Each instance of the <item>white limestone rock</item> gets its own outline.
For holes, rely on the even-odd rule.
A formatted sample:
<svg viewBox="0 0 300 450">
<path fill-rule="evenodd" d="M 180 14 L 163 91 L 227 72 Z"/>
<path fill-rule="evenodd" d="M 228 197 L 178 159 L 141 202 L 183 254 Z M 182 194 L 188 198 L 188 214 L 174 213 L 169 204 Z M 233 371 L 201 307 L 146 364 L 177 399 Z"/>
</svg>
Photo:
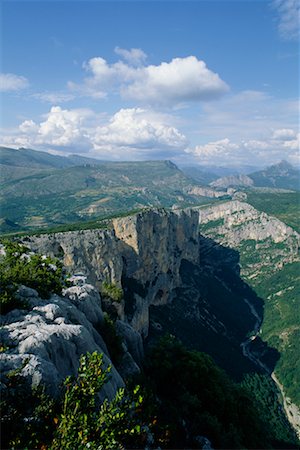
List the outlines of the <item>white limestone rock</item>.
<svg viewBox="0 0 300 450">
<path fill-rule="evenodd" d="M 22 371 L 22 375 L 34 386 L 44 384 L 48 392 L 55 396 L 58 392 L 60 383 L 68 375 L 76 375 L 78 367 L 80 355 L 96 351 L 103 354 L 104 366 L 111 365 L 110 379 L 101 392 L 102 397 L 112 398 L 118 387 L 124 386 L 123 380 L 110 361 L 108 350 L 102 338 L 94 326 L 103 319 L 102 312 L 99 300 L 91 286 L 85 285 L 78 291 L 71 290 L 64 298 L 54 294 L 49 300 L 42 300 L 36 296 L 36 291 L 32 292 L 33 297 L 29 297 L 29 289 L 20 288 L 19 293 L 25 293 L 26 299 L 32 306 L 32 310 L 28 311 L 20 310 L 15 310 L 2 317 L 1 341 L 10 348 L 0 355 L 2 374 L 5 385 L 5 375 L 12 370 L 18 369 L 27 358 L 28 362 Z M 70 298 L 74 295 L 74 303 Z"/>
</svg>

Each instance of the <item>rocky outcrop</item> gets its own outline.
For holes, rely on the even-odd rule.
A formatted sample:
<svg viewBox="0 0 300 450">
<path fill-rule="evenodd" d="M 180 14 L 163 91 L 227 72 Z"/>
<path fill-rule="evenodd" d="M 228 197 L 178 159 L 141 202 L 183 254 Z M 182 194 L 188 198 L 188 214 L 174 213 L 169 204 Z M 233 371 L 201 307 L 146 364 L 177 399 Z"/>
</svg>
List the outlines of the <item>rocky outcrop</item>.
<svg viewBox="0 0 300 450">
<path fill-rule="evenodd" d="M 241 274 L 249 279 L 257 279 L 265 269 L 269 275 L 281 269 L 285 264 L 299 261 L 299 255 L 300 237 L 298 233 L 290 227 L 276 218 L 266 214 L 257 210 L 247 203 L 238 201 L 231 201 L 201 209 L 199 218 L 200 222 L 200 232 L 212 239 L 213 242 L 237 249 L 242 256 L 243 262 L 240 266 Z"/>
<path fill-rule="evenodd" d="M 219 188 L 238 187 L 236 186 L 243 187 L 248 187 L 253 186 L 254 182 L 251 178 L 246 175 L 240 174 L 241 175 L 236 175 L 226 176 L 218 179 L 210 183 L 210 187 L 211 186 L 215 188 Z"/>
<path fill-rule="evenodd" d="M 128 301 L 132 307 L 127 319 L 132 327 L 144 336 L 147 336 L 149 323 L 149 305 L 154 304 L 162 304 L 171 300 L 175 288 L 179 286 L 180 280 L 179 269 L 183 258 L 197 263 L 199 256 L 198 232 L 199 216 L 198 212 L 194 210 L 169 212 L 162 210 L 153 210 L 114 220 L 112 229 L 106 230 L 90 230 L 43 235 L 26 238 L 26 244 L 33 250 L 56 256 L 61 257 L 67 269 L 73 273 L 80 272 L 84 274 L 90 282 L 94 284 L 100 289 L 103 281 L 109 281 L 123 287 Z M 120 318 L 124 319 L 124 311 L 119 311 Z"/>
<path fill-rule="evenodd" d="M 199 256 L 199 244 L 198 237 L 199 215 L 197 211 L 186 211 L 168 213 L 163 210 L 153 210 L 113 221 L 113 229 L 79 231 L 27 237 L 24 242 L 31 250 L 62 258 L 67 271 L 76 274 L 69 278 L 72 286 L 64 290 L 62 296 L 54 295 L 48 300 L 42 300 L 32 288 L 20 287 L 18 294 L 21 299 L 26 299 L 31 310 L 15 310 L 2 317 L 1 341 L 8 351 L 3 352 L 1 356 L 4 379 L 7 373 L 20 367 L 26 361 L 22 373 L 29 381 L 31 385 L 45 384 L 49 392 L 55 395 L 62 380 L 68 375 L 75 374 L 78 368 L 80 354 L 96 351 L 104 354 L 104 366 L 113 365 L 109 380 L 101 394 L 111 399 L 118 387 L 123 385 L 123 377 L 128 377 L 139 372 L 144 353 L 142 337 L 147 337 L 149 325 L 149 305 L 166 304 L 172 300 L 175 290 L 180 284 L 180 269 L 183 259 L 197 263 Z M 108 349 L 101 335 L 103 322 L 102 302 L 99 291 L 104 280 L 113 283 L 123 288 L 125 298 L 117 304 L 118 318 L 115 323 L 115 330 L 122 340 L 123 353 L 116 369 L 111 361 Z"/>
<path fill-rule="evenodd" d="M 201 187 L 197 186 L 190 189 L 189 189 L 187 193 L 191 195 L 209 197 L 214 198 L 218 198 L 223 197 L 227 195 L 227 192 L 225 191 L 219 191 L 206 187 Z"/>
<path fill-rule="evenodd" d="M 299 244 L 299 236 L 297 232 L 276 218 L 259 211 L 247 203 L 238 201 L 231 201 L 201 209 L 199 217 L 200 225 L 200 233 L 201 231 L 201 226 L 214 221 L 218 227 L 218 234 L 226 236 L 226 244 L 235 246 L 244 240 L 249 240 L 262 241 L 270 238 L 276 243 L 286 242 L 288 240 L 293 241 L 295 245 Z"/>
<path fill-rule="evenodd" d="M 112 365 L 109 381 L 105 385 L 101 393 L 103 397 L 113 398 L 117 388 L 124 385 L 123 380 L 111 361 L 107 347 L 99 332 L 103 319 L 99 293 L 90 284 L 81 284 L 81 286 L 74 285 L 63 292 L 63 296 L 54 295 L 48 300 L 41 299 L 36 291 L 23 286 L 19 288 L 18 296 L 29 304 L 30 310 L 14 310 L 2 317 L 1 342 L 8 350 L 0 354 L 3 388 L 8 373 L 19 368 L 24 364 L 22 374 L 33 387 L 44 383 L 48 392 L 53 395 L 57 395 L 60 384 L 67 375 L 75 375 L 78 368 L 80 355 L 96 351 L 103 354 L 104 366 Z"/>
<path fill-rule="evenodd" d="M 66 269 L 72 273 L 79 273 L 85 275 L 92 284 L 100 287 L 103 281 L 107 280 L 120 285 L 121 281 L 123 266 L 122 256 L 120 253 L 119 244 L 113 229 L 103 230 L 95 229 L 97 230 L 88 230 L 47 234 L 25 238 L 24 243 L 30 247 L 34 251 L 61 258 Z"/>
</svg>

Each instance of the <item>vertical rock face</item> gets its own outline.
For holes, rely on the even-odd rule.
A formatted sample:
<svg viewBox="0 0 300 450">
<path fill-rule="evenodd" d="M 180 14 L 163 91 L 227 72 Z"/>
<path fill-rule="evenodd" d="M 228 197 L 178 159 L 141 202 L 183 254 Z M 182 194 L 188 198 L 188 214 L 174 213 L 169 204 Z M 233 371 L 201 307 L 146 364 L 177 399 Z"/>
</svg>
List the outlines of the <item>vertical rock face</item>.
<svg viewBox="0 0 300 450">
<path fill-rule="evenodd" d="M 198 224 L 199 218 L 198 213 L 193 211 L 173 213 L 163 211 L 153 210 L 146 213 L 138 214 L 134 216 L 116 220 L 113 223 L 116 237 L 121 240 L 120 247 L 124 262 L 123 273 L 123 280 L 126 279 L 128 287 L 126 291 L 128 300 L 133 306 L 133 311 L 127 310 L 127 316 L 135 330 L 141 332 L 143 336 L 147 336 L 149 323 L 149 305 L 154 304 L 164 304 L 171 300 L 174 289 L 179 286 L 180 282 L 179 268 L 183 259 L 197 262 L 199 257 L 198 232 Z"/>
<path fill-rule="evenodd" d="M 71 273 L 78 272 L 82 273 L 87 276 L 88 280 L 99 287 L 103 281 L 107 280 L 120 285 L 123 267 L 122 257 L 119 252 L 119 246 L 113 230 L 86 230 L 80 231 L 57 233 L 26 238 L 25 243 L 34 251 L 62 258 L 64 265 Z"/>
<path fill-rule="evenodd" d="M 125 317 L 135 330 L 146 336 L 148 331 L 149 321 L 149 305 L 154 304 L 164 304 L 171 300 L 173 290 L 180 285 L 179 269 L 183 258 L 197 263 L 199 256 L 198 231 L 199 215 L 197 211 L 166 212 L 162 210 L 152 210 L 135 215 L 113 220 L 113 229 L 107 230 L 87 230 L 29 237 L 25 242 L 34 250 L 63 258 L 64 264 L 70 272 L 81 272 L 93 283 L 99 288 L 105 280 L 123 287 L 125 291 Z M 120 312 L 121 317 L 124 318 L 124 314 Z"/>
<path fill-rule="evenodd" d="M 124 298 L 117 306 L 118 318 L 115 323 L 116 332 L 122 338 L 124 355 L 118 368 L 119 372 L 113 367 L 111 381 L 105 385 L 104 395 L 111 398 L 118 387 L 123 385 L 122 377 L 140 370 L 139 366 L 143 358 L 143 337 L 148 336 L 149 322 L 149 309 L 151 305 L 164 305 L 171 301 L 175 291 L 181 284 L 180 268 L 184 259 L 197 263 L 199 256 L 199 238 L 198 233 L 199 213 L 194 211 L 168 213 L 163 210 L 154 210 L 115 220 L 112 229 L 104 230 L 91 230 L 26 237 L 23 242 L 34 251 L 61 258 L 68 271 L 73 275 L 70 279 L 72 286 L 65 290 L 62 296 L 53 295 L 49 300 L 40 299 L 36 292 L 25 287 L 20 290 L 19 295 L 25 296 L 31 306 L 31 311 L 14 310 L 4 317 L 1 332 L 3 340 L 9 347 L 12 340 L 16 346 L 1 356 L 4 373 L 19 367 L 28 356 L 30 361 L 23 373 L 33 385 L 45 383 L 54 395 L 59 384 L 66 375 L 76 373 L 80 355 L 87 352 L 97 351 L 103 353 L 105 365 L 111 364 L 109 352 L 101 335 L 103 322 L 102 306 L 104 303 L 99 295 L 99 290 L 104 280 L 123 288 Z"/>
</svg>

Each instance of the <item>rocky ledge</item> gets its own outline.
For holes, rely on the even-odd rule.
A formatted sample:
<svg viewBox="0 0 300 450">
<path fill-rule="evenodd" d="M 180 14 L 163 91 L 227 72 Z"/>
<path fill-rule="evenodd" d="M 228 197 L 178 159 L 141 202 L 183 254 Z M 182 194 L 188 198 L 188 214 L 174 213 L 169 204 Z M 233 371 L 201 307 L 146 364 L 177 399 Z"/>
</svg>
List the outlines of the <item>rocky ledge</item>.
<svg viewBox="0 0 300 450">
<path fill-rule="evenodd" d="M 103 354 L 104 366 L 112 365 L 111 377 L 104 387 L 103 393 L 104 397 L 112 398 L 117 388 L 124 385 L 122 378 L 112 363 L 107 347 L 100 333 L 103 322 L 103 315 L 99 293 L 94 287 L 86 283 L 77 286 L 76 276 L 73 280 L 74 285 L 64 291 L 62 296 L 52 295 L 50 299 L 45 300 L 40 298 L 35 290 L 22 286 L 18 289 L 18 296 L 28 304 L 29 310 L 14 310 L 2 317 L 1 324 L 1 341 L 8 351 L 3 352 L 0 356 L 2 371 L 2 389 L 6 384 L 6 374 L 23 366 L 22 374 L 33 387 L 42 383 L 50 394 L 56 395 L 63 379 L 68 375 L 75 375 L 78 368 L 80 355 L 89 352 L 97 351 Z"/>
</svg>

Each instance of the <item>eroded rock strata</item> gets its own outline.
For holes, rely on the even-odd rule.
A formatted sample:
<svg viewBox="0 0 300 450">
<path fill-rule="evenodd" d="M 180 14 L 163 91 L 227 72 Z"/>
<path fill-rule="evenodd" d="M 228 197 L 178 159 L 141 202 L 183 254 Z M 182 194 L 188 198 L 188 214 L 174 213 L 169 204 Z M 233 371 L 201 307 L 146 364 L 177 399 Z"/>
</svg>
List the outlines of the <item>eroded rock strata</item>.
<svg viewBox="0 0 300 450">
<path fill-rule="evenodd" d="M 243 373 L 261 370 L 243 354 L 241 345 L 255 326 L 255 319 L 249 307 L 250 302 L 259 313 L 263 315 L 263 303 L 239 276 L 239 254 L 235 251 L 224 247 L 211 239 L 199 235 L 199 225 L 209 220 L 223 220 L 221 227 L 227 226 L 233 230 L 236 223 L 249 223 L 251 228 L 239 230 L 243 235 L 247 232 L 252 239 L 269 238 L 279 242 L 290 242 L 298 239 L 294 232 L 279 221 L 261 214 L 248 205 L 241 202 L 228 202 L 210 208 L 168 212 L 161 210 L 153 210 L 114 220 L 112 229 L 69 232 L 27 237 L 24 241 L 33 251 L 61 258 L 69 273 L 75 275 L 71 278 L 72 286 L 65 290 L 61 296 L 54 295 L 48 300 L 41 300 L 35 291 L 24 287 L 19 290 L 19 295 L 27 298 L 31 307 L 30 311 L 15 310 L 3 317 L 2 340 L 11 350 L 1 355 L 4 373 L 19 367 L 25 359 L 30 358 L 23 373 L 32 384 L 45 383 L 53 393 L 65 375 L 77 372 L 79 355 L 96 350 L 104 354 L 105 364 L 112 364 L 112 376 L 103 394 L 111 397 L 124 378 L 139 371 L 143 360 L 145 345 L 167 332 L 177 335 L 188 347 L 207 352 L 236 379 L 241 379 Z M 122 357 L 116 368 L 102 334 L 104 300 L 99 293 L 105 280 L 123 289 L 124 297 L 121 302 L 113 302 L 116 332 L 122 338 Z M 264 345 L 263 351 L 271 374 L 278 357 L 276 352 Z M 261 232 L 252 223 L 257 219 L 262 221 Z"/>
</svg>

